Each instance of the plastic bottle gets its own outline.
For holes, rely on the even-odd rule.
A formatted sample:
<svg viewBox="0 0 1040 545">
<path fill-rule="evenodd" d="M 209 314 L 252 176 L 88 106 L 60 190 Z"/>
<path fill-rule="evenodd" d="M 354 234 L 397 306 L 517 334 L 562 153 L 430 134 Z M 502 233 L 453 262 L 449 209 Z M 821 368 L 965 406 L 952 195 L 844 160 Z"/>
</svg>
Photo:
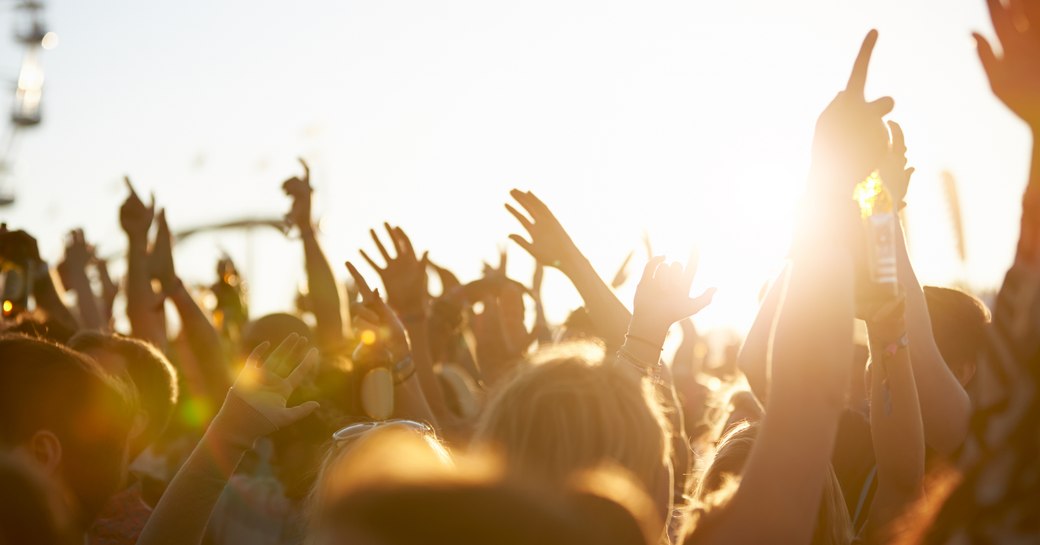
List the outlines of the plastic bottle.
<svg viewBox="0 0 1040 545">
<path fill-rule="evenodd" d="M 874 171 L 871 175 L 854 188 L 853 197 L 859 204 L 862 220 L 866 234 L 868 261 L 871 282 L 881 289 L 894 292 L 898 290 L 896 247 L 896 224 L 898 220 L 893 201 L 878 172 Z"/>
</svg>

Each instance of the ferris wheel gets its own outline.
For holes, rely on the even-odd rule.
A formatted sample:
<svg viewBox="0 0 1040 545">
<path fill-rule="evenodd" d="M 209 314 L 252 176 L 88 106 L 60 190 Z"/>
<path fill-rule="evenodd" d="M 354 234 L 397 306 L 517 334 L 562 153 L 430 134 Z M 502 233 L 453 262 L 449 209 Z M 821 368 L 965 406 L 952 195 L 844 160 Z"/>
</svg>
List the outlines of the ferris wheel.
<svg viewBox="0 0 1040 545">
<path fill-rule="evenodd" d="M 13 166 L 16 144 L 22 131 L 40 124 L 42 120 L 42 107 L 44 73 L 41 61 L 42 51 L 52 49 L 58 45 L 58 37 L 54 32 L 48 31 L 43 19 L 45 6 L 41 0 L 19 0 L 13 8 L 14 14 L 14 39 L 23 49 L 21 62 L 17 78 L 13 83 L 13 97 L 9 120 L 0 149 L 0 206 L 9 206 L 15 202 L 13 182 Z"/>
</svg>

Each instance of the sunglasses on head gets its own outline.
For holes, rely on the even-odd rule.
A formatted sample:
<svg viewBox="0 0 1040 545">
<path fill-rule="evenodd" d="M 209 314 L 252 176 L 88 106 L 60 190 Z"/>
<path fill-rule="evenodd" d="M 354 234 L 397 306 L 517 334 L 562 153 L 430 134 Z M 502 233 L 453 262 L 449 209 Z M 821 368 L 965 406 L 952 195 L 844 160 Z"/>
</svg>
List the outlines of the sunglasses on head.
<svg viewBox="0 0 1040 545">
<path fill-rule="evenodd" d="M 391 420 L 367 422 L 355 423 L 342 428 L 332 434 L 332 440 L 338 442 L 351 439 L 377 428 L 388 426 L 402 426 L 412 431 L 422 434 L 433 434 L 434 430 L 431 426 L 423 422 L 405 419 L 391 419 Z"/>
</svg>

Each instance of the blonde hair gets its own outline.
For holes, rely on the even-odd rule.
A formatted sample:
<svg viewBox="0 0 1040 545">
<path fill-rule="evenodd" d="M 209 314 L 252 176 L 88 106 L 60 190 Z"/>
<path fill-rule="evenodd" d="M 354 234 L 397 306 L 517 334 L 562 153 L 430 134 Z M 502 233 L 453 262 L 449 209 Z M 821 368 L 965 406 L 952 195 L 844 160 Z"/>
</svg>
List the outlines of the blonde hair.
<svg viewBox="0 0 1040 545">
<path fill-rule="evenodd" d="M 759 424 L 742 421 L 731 427 L 720 439 L 713 458 L 701 478 L 696 494 L 697 506 L 695 516 L 697 523 L 710 523 L 710 513 L 724 509 L 739 487 L 742 473 L 759 431 Z M 853 528 L 845 501 L 833 467 L 829 466 L 828 477 L 825 481 L 818 513 L 816 527 L 811 544 L 816 545 L 846 545 L 852 542 Z"/>
<path fill-rule="evenodd" d="M 452 456 L 433 431 L 425 434 L 392 422 L 378 424 L 371 429 L 345 440 L 332 442 L 328 447 L 318 469 L 314 483 L 304 504 L 306 516 L 312 535 L 329 503 L 353 488 L 361 486 L 388 473 L 407 474 L 411 471 L 422 473 L 435 473 L 440 469 L 452 466 Z M 362 468 L 351 462 L 351 458 L 360 458 L 354 451 L 377 438 L 388 436 L 408 447 L 394 451 L 381 451 L 379 456 L 367 456 Z M 363 449 L 366 453 L 373 448 Z"/>
<path fill-rule="evenodd" d="M 509 472 L 525 479 L 540 478 L 549 483 L 564 483 L 575 471 L 592 470 L 607 463 L 629 471 L 650 494 L 664 490 L 660 487 L 666 483 L 670 500 L 671 482 L 661 483 L 669 477 L 670 441 L 669 425 L 646 382 L 636 380 L 610 365 L 603 365 L 602 350 L 588 342 L 555 346 L 532 355 L 491 399 L 477 427 L 475 442 L 479 445 L 500 449 Z"/>
</svg>

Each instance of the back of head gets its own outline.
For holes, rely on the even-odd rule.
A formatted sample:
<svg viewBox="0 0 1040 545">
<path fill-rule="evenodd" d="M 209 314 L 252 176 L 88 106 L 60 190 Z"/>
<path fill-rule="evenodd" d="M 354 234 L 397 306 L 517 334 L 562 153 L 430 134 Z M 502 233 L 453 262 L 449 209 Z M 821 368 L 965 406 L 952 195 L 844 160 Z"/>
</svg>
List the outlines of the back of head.
<svg viewBox="0 0 1040 545">
<path fill-rule="evenodd" d="M 121 484 L 126 462 L 126 443 L 132 419 L 132 410 L 125 387 L 109 377 L 89 358 L 58 345 L 20 335 L 0 336 L 0 445 L 5 451 L 24 446 L 41 437 L 39 433 L 52 434 L 61 444 L 56 456 L 54 474 L 60 482 L 76 499 L 84 523 L 92 520 L 107 499 Z"/>
<path fill-rule="evenodd" d="M 304 338 L 312 337 L 310 328 L 303 320 L 296 316 L 285 313 L 272 313 L 259 318 L 248 323 L 244 329 L 240 343 L 240 351 L 243 356 L 247 355 L 256 347 L 265 341 L 270 342 L 272 347 L 277 346 L 290 334 L 294 333 Z"/>
<path fill-rule="evenodd" d="M 645 545 L 653 542 L 661 525 L 645 524 L 653 517 L 651 503 L 635 483 L 624 484 L 621 474 L 587 474 L 551 490 L 504 479 L 496 459 L 469 456 L 461 459 L 457 465 L 440 463 L 440 457 L 428 449 L 420 435 L 393 427 L 376 430 L 357 439 L 336 462 L 341 468 L 336 472 L 349 481 L 329 498 L 330 503 L 321 513 L 312 540 L 323 545 L 358 543 L 385 545 L 416 545 L 429 543 L 478 544 L 594 544 Z M 642 502 L 628 500 L 641 498 Z"/>
<path fill-rule="evenodd" d="M 722 436 L 712 461 L 702 476 L 696 496 L 701 514 L 698 524 L 710 524 L 712 511 L 723 510 L 739 486 L 741 476 L 758 434 L 760 424 L 743 422 L 734 426 Z M 850 543 L 852 538 L 852 525 L 840 486 L 832 468 L 825 483 L 817 517 L 817 523 L 812 542 L 813 545 L 837 545 Z"/>
<path fill-rule="evenodd" d="M 509 470 L 524 479 L 541 479 L 550 483 L 562 483 L 576 471 L 593 469 L 610 463 L 632 473 L 663 507 L 670 508 L 670 487 L 668 426 L 651 394 L 644 385 L 610 366 L 602 365 L 602 352 L 592 345 L 562 345 L 536 355 L 514 376 L 503 383 L 486 408 L 474 437 L 477 443 L 500 449 Z"/>
<path fill-rule="evenodd" d="M 571 545 L 586 544 L 649 545 L 638 522 L 621 506 L 608 499 L 581 495 L 557 498 L 547 491 L 538 492 L 503 483 L 477 483 L 460 482 L 394 485 L 359 490 L 339 502 L 329 514 L 328 520 L 335 529 L 326 543 L 367 543 L 382 545 L 424 545 L 428 543 L 450 543 L 458 545 L 481 545 L 493 543 L 497 545 Z"/>
<path fill-rule="evenodd" d="M 23 334 L 30 337 L 65 344 L 76 332 L 60 322 L 38 312 L 21 312 L 12 320 L 7 320 L 3 327 L 3 333 L 12 334 Z"/>
<path fill-rule="evenodd" d="M 148 418 L 147 427 L 135 442 L 146 446 L 158 438 L 168 425 L 177 403 L 178 395 L 177 372 L 166 357 L 149 343 L 117 334 L 103 334 L 95 332 L 81 332 L 69 340 L 69 347 L 93 357 L 111 374 L 117 375 L 124 370 L 136 389 L 141 409 L 147 412 Z M 111 369 L 106 366 L 112 356 L 118 356 L 124 369 Z"/>
<path fill-rule="evenodd" d="M 966 293 L 954 289 L 930 286 L 924 286 L 924 291 L 933 333 L 937 345 L 945 361 L 963 385 L 967 384 L 974 375 L 977 361 L 986 344 L 986 329 L 990 319 L 990 312 L 982 301 Z"/>
</svg>

